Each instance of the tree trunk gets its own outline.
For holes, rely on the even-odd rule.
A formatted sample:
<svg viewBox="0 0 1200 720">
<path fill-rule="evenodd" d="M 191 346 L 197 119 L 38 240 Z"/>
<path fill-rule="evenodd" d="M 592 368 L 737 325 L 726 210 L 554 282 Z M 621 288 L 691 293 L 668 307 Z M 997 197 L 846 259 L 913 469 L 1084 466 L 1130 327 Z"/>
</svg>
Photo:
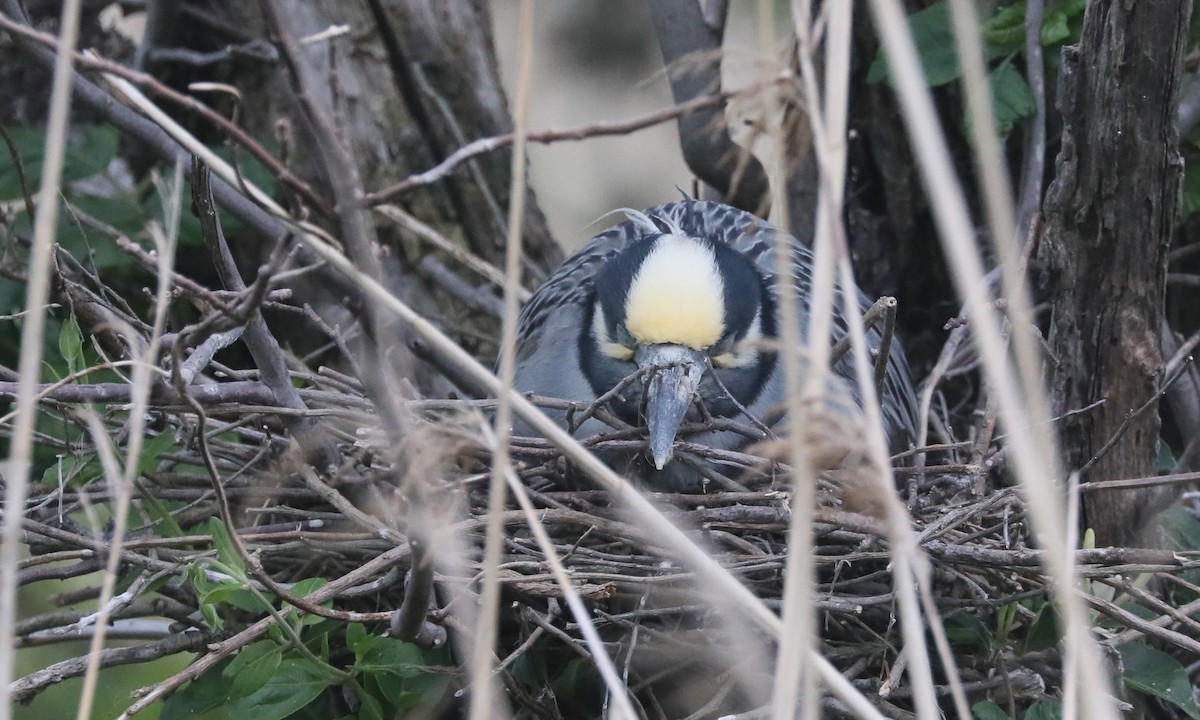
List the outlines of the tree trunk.
<svg viewBox="0 0 1200 720">
<path fill-rule="evenodd" d="M 350 34 L 298 45 L 293 72 L 306 78 L 312 108 L 334 120 L 341 140 L 355 162 L 363 193 L 377 191 L 433 166 L 470 141 L 511 132 L 512 126 L 496 60 L 487 5 L 479 0 L 393 0 L 317 1 L 277 0 L 279 29 L 294 39 L 308 38 L 336 26 L 349 26 Z M 510 148 L 503 148 L 462 163 L 445 180 L 407 192 L 390 201 L 449 239 L 487 260 L 502 266 L 509 199 Z M 395 223 L 377 222 L 384 281 L 390 291 L 452 333 L 468 348 L 486 357 L 495 350 L 477 339 L 497 334 L 497 318 L 470 307 L 462 299 L 479 281 L 453 261 L 442 257 L 432 273 L 428 260 L 440 258 L 428 243 Z M 255 101 L 244 103 L 242 121 L 255 137 L 270 137 L 282 121 L 292 128 L 292 164 L 328 198 L 334 198 L 327 170 L 313 144 L 320 142 L 286 61 L 257 72 L 236 75 L 241 92 Z M 527 280 L 535 283 L 562 257 L 530 188 L 523 245 Z M 443 396 L 451 390 L 438 376 L 440 370 L 408 355 L 413 341 L 400 327 L 398 338 L 384 340 L 395 369 L 425 395 Z M 344 298 L 321 279 L 298 289 L 333 325 L 348 326 Z M 259 7 L 234 5 L 229 8 L 234 24 L 257 37 L 275 38 Z"/>
<path fill-rule="evenodd" d="M 1160 432 L 1156 396 L 1164 363 L 1159 336 L 1165 290 L 1166 252 L 1174 225 L 1182 168 L 1175 119 L 1180 74 L 1192 4 L 1190 0 L 1115 2 L 1096 0 L 1087 7 L 1080 45 L 1064 49 L 1059 99 L 1064 125 L 1056 176 L 1045 201 L 1046 229 L 1039 255 L 1051 273 L 1052 316 L 1048 338 L 1053 368 L 1050 387 L 1057 415 L 1104 401 L 1102 406 L 1062 421 L 1062 437 L 1070 469 L 1085 470 L 1083 480 L 1093 482 L 1153 475 Z M 1161 500 L 1152 489 L 1090 493 L 1084 496 L 1084 526 L 1093 528 L 1101 545 L 1135 542 Z"/>
</svg>

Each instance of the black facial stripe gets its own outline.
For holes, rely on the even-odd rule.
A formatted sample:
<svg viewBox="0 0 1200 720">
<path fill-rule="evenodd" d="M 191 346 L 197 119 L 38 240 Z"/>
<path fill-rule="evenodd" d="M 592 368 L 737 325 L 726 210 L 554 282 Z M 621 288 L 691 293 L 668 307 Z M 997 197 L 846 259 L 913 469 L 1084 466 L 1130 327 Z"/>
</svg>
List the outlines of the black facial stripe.
<svg viewBox="0 0 1200 720">
<path fill-rule="evenodd" d="M 767 314 L 762 312 L 765 283 L 761 275 L 745 256 L 723 243 L 713 242 L 711 245 L 724 286 L 725 327 L 731 331 L 733 340 L 743 339 L 750 327 L 756 313 Z"/>
<path fill-rule="evenodd" d="M 636 368 L 634 362 L 618 360 L 602 353 L 597 339 L 591 331 L 597 297 L 594 290 L 587 298 L 584 306 L 582 331 L 579 335 L 577 349 L 580 365 L 584 375 L 596 396 L 604 395 Z M 623 397 L 616 398 L 608 404 L 622 420 L 636 426 L 639 422 L 638 409 L 641 394 L 641 383 L 635 383 Z"/>
<path fill-rule="evenodd" d="M 614 340 L 619 340 L 618 328 L 623 327 L 626 314 L 625 310 L 626 300 L 633 280 L 645 259 L 653 249 L 655 242 L 662 235 L 652 235 L 638 241 L 627 248 L 604 265 L 595 277 L 595 292 L 604 313 L 604 317 L 610 337 Z"/>
</svg>

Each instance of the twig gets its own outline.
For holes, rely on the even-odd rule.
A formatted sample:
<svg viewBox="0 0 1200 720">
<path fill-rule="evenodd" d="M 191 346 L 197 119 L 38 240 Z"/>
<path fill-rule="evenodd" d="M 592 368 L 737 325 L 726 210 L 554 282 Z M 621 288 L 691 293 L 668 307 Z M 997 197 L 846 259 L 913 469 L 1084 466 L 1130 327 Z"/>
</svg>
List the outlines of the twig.
<svg viewBox="0 0 1200 720">
<path fill-rule="evenodd" d="M 631 704 L 627 687 L 617 672 L 612 659 L 607 652 L 591 618 L 579 595 L 575 590 L 544 527 L 540 522 L 524 488 L 513 472 L 511 464 L 506 464 L 504 469 L 506 482 L 516 498 L 564 596 L 565 600 L 581 630 L 592 656 L 608 688 L 610 698 L 614 700 L 617 713 L 614 717 L 620 720 L 634 720 L 638 717 Z M 493 436 L 489 440 L 497 444 L 500 439 Z M 491 436 L 485 425 L 484 430 L 486 435 Z"/>
<path fill-rule="evenodd" d="M 893 315 L 896 302 L 894 297 L 880 297 L 862 315 L 862 323 L 865 328 L 873 328 L 887 318 L 891 306 Z M 834 344 L 829 354 L 829 364 L 833 366 L 840 362 L 851 349 L 851 341 L 849 332 Z"/>
<path fill-rule="evenodd" d="M 503 273 L 490 263 L 464 248 L 453 243 L 435 230 L 393 204 L 384 204 L 374 207 L 375 212 L 392 221 L 451 256 L 457 261 L 480 275 L 498 287 L 503 287 L 505 282 Z M 522 302 L 527 301 L 532 294 L 523 288 L 519 297 Z"/>
<path fill-rule="evenodd" d="M 405 595 L 400 608 L 392 614 L 390 621 L 390 634 L 399 639 L 428 648 L 443 645 L 446 639 L 445 629 L 426 621 L 433 599 L 434 566 L 432 554 L 426 549 L 425 541 L 410 536 L 409 542 L 412 555 L 410 570 L 405 580 Z"/>
<path fill-rule="evenodd" d="M 209 639 L 206 634 L 197 632 L 174 634 L 153 643 L 131 647 L 102 649 L 97 660 L 99 667 L 110 667 L 149 662 L 172 655 L 203 650 Z M 18 702 L 27 703 L 48 687 L 69 678 L 78 677 L 85 673 L 91 656 L 85 655 L 51 665 L 13 682 L 10 689 L 11 697 Z"/>
<path fill-rule="evenodd" d="M 497 637 L 500 600 L 498 574 L 505 529 L 500 517 L 506 503 L 506 479 L 512 475 L 510 444 L 512 429 L 512 407 L 516 362 L 522 243 L 526 196 L 526 137 L 533 50 L 533 0 L 522 0 L 520 8 L 519 43 L 520 52 L 517 91 L 513 112 L 514 140 L 510 176 L 510 200 L 505 255 L 505 281 L 498 377 L 501 390 L 495 418 L 492 467 L 488 485 L 488 519 L 483 558 L 483 573 L 479 607 L 468 662 L 468 678 L 472 687 L 468 710 L 469 720 L 486 720 L 498 711 L 505 716 L 509 713 L 503 701 L 497 698 L 493 681 L 493 648 Z"/>
<path fill-rule="evenodd" d="M 73 69 L 73 51 L 78 38 L 81 3 L 77 0 L 63 2 L 61 21 L 62 40 L 55 62 L 38 205 L 34 218 L 34 238 L 27 276 L 24 324 L 22 328 L 18 370 L 19 374 L 18 409 L 10 445 L 4 495 L 3 527 L 0 531 L 0 720 L 7 720 L 11 714 L 12 681 L 15 662 L 16 580 L 20 540 L 21 516 L 28 491 L 36 410 L 33 396 L 41 371 L 50 270 L 57 219 L 71 97 L 70 80 Z M 9 0 L 4 8 L 16 17 L 24 17 L 15 0 Z"/>
<path fill-rule="evenodd" d="M 1080 492 L 1086 493 L 1107 490 L 1122 490 L 1135 488 L 1182 484 L 1188 484 L 1200 481 L 1200 472 L 1186 472 L 1159 476 L 1084 483 L 1079 488 Z"/>
<path fill-rule="evenodd" d="M 4 126 L 0 123 L 0 136 L 5 142 L 12 166 L 16 172 L 19 185 L 26 212 L 29 218 L 34 218 L 36 213 L 31 192 L 27 179 L 19 150 Z"/>
<path fill-rule="evenodd" d="M 686 102 L 630 120 L 607 123 L 598 123 L 578 128 L 527 133 L 524 137 L 527 143 L 548 144 L 563 141 L 575 141 L 611 135 L 625 135 L 716 105 L 722 104 L 734 97 L 754 94 L 762 90 L 762 84 L 755 84 L 738 91 L 728 91 L 697 97 Z M 474 141 L 460 148 L 430 170 L 412 175 L 396 184 L 367 195 L 361 200 L 363 204 L 370 207 L 387 202 L 415 188 L 431 184 L 445 178 L 461 163 L 475 156 L 514 144 L 514 137 L 511 133 Z M 782 82 L 782 78 L 772 82 Z"/>
<path fill-rule="evenodd" d="M 881 336 L 874 361 L 874 376 L 877 396 L 883 397 L 891 343 L 894 335 L 897 301 L 892 297 L 886 297 L 877 301 L 884 303 L 883 308 L 882 329 Z"/>
<path fill-rule="evenodd" d="M 1200 642 L 1191 636 L 1162 627 L 1108 601 L 1098 597 L 1084 593 L 1080 593 L 1080 597 L 1087 605 L 1129 628 L 1139 630 L 1144 636 L 1153 637 L 1200 657 Z"/>
<path fill-rule="evenodd" d="M 136 71 L 100 56 L 90 49 L 87 53 L 73 52 L 72 57 L 79 67 L 106 73 L 122 78 L 140 87 L 148 88 L 154 95 L 199 115 L 220 128 L 267 168 L 276 178 L 290 186 L 301 195 L 318 211 L 327 216 L 333 213 L 327 201 L 320 197 L 310 185 L 295 175 L 278 161 L 271 153 L 242 129 L 193 97 L 179 92 L 165 85 L 150 75 Z M 22 24 L 11 18 L 0 14 L 0 28 L 48 48 L 58 47 L 59 39 L 51 35 L 39 32 Z"/>
<path fill-rule="evenodd" d="M 1188 369 L 1188 365 L 1181 365 L 1174 374 L 1164 379 L 1156 392 L 1141 405 L 1128 413 L 1116 431 L 1094 456 L 1085 463 L 1078 471 L 1081 477 L 1086 476 L 1087 471 L 1108 453 L 1140 417 L 1150 409 L 1157 408 L 1159 400 L 1182 375 Z"/>
<path fill-rule="evenodd" d="M 194 158 L 192 172 L 192 200 L 214 263 L 227 289 L 243 292 L 247 289 L 226 242 L 215 207 L 209 171 L 199 158 Z M 278 404 L 294 410 L 307 410 L 306 405 L 291 382 L 278 342 L 271 333 L 260 313 L 254 309 L 248 319 L 244 339 L 264 382 L 272 391 Z M 326 433 L 310 419 L 285 414 L 282 419 L 317 467 L 322 470 L 337 466 L 339 454 Z"/>
<path fill-rule="evenodd" d="M 1034 217 L 1041 206 L 1046 148 L 1046 129 L 1047 107 L 1041 34 L 1044 11 L 1044 0 L 1028 0 L 1025 11 L 1025 56 L 1026 78 L 1035 103 L 1035 115 L 1026 121 L 1022 183 L 1017 208 L 1017 232 L 1019 238 L 1025 238 L 1034 224 Z"/>
<path fill-rule="evenodd" d="M 421 260 L 418 267 L 425 274 L 447 292 L 456 298 L 468 308 L 495 318 L 501 318 L 503 314 L 503 302 L 493 294 L 484 289 L 475 287 L 466 282 L 449 268 L 438 258 L 431 255 Z"/>
</svg>

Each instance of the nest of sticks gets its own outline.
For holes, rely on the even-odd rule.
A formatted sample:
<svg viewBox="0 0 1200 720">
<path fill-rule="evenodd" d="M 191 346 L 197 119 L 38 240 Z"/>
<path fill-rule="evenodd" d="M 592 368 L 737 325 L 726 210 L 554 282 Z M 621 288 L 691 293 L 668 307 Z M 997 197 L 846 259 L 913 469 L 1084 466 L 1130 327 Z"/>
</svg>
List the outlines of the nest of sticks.
<svg viewBox="0 0 1200 720">
<path fill-rule="evenodd" d="M 267 612 L 230 611 L 220 631 L 205 621 L 193 574 L 223 552 L 237 555 L 254 585 L 303 611 L 346 622 L 359 622 L 422 646 L 454 648 L 468 634 L 482 575 L 493 448 L 486 442 L 490 402 L 411 400 L 399 404 L 401 428 L 385 431 L 356 379 L 323 369 L 294 375 L 310 412 L 346 459 L 321 475 L 284 425 L 285 409 L 238 400 L 199 405 L 161 396 L 153 401 L 146 444 L 151 460 L 132 488 L 133 515 L 121 549 L 120 574 L 129 588 L 112 602 L 113 637 L 154 637 L 131 648 L 106 650 L 105 665 L 144 662 L 181 651 L 202 653 L 188 669 L 152 689 L 139 703 L 164 696 L 256 639 L 276 620 Z M 604 686 L 533 526 L 543 529 L 614 661 L 648 717 L 751 717 L 770 657 L 747 657 L 766 642 L 752 622 L 663 543 L 660 530 L 632 518 L 612 494 L 583 484 L 559 450 L 540 439 L 517 438 L 511 456 L 534 513 L 523 512 L 511 498 L 502 513 L 505 535 L 497 574 L 500 588 L 499 671 L 512 699 L 527 717 L 593 717 L 604 704 Z M 1048 587 L 1039 552 L 1030 541 L 1020 494 L 998 482 L 1004 455 L 978 439 L 930 445 L 917 464 L 900 457 L 893 472 L 904 491 L 932 586 L 927 614 L 937 613 L 954 647 L 957 670 L 968 698 L 1024 705 L 1052 692 L 1059 682 L 1059 649 L 1053 638 L 1033 648 L 1046 616 Z M 911 716 L 911 689 L 904 665 L 887 529 L 877 494 L 854 474 L 833 472 L 819 479 L 813 529 L 821 654 L 889 717 Z M 781 607 L 793 507 L 788 468 L 770 456 L 716 452 L 684 443 L 680 449 L 722 461 L 740 490 L 711 485 L 707 494 L 649 494 L 650 501 L 774 611 Z M 79 523 L 113 501 L 115 490 L 93 466 L 70 461 L 77 449 L 62 445 L 59 482 L 37 485 L 30 496 L 25 529 L 30 552 L 18 576 L 22 586 L 93 573 L 102 568 L 112 538 Z M 1150 635 L 1173 647 L 1191 647 L 1170 602 L 1161 598 L 1181 571 L 1200 566 L 1200 560 L 1164 550 L 1101 549 L 1079 551 L 1076 560 L 1088 585 L 1133 595 L 1159 619 L 1135 616 L 1103 591 L 1085 594 L 1092 608 L 1111 628 L 1112 644 Z M 88 611 L 55 610 L 22 620 L 17 634 L 24 645 L 78 638 Z M 13 693 L 25 701 L 80 667 L 83 657 L 20 678 Z M 69 419 L 75 411 L 71 385 L 49 393 L 48 407 Z M 172 538 L 149 530 L 164 502 L 180 532 Z M 628 448 L 644 441 L 615 432 L 584 444 Z M 168 618 L 170 631 L 158 636 L 137 634 L 146 618 Z M 55 598 L 64 606 L 96 598 L 99 590 L 90 586 Z M 316 577 L 327 583 L 305 599 L 290 593 L 296 582 Z M 126 419 L 116 411 L 100 419 L 118 437 Z M 232 543 L 213 530 L 213 517 L 236 529 Z M 1143 572 L 1163 579 L 1146 590 L 1133 585 Z M 935 661 L 939 693 L 949 694 L 948 679 Z M 828 710 L 843 715 L 845 707 L 829 698 Z"/>
</svg>

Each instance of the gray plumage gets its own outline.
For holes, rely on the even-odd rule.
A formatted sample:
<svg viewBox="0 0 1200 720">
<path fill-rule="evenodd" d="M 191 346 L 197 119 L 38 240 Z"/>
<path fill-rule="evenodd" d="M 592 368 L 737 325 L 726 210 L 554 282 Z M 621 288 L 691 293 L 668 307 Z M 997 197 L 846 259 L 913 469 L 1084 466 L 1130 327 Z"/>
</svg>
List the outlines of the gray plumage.
<svg viewBox="0 0 1200 720">
<path fill-rule="evenodd" d="M 577 402 L 584 408 L 617 378 L 638 370 L 632 355 L 625 362 L 597 352 L 593 314 L 598 312 L 616 334 L 626 338 L 622 302 L 626 303 L 632 278 L 661 235 L 682 235 L 699 241 L 711 253 L 719 278 L 717 293 L 724 291 L 724 322 L 738 325 L 722 343 L 725 348 L 744 336 L 753 312 L 755 335 L 761 326 L 768 339 L 777 325 L 775 228 L 749 213 L 716 203 L 687 200 L 653 207 L 600 234 L 556 269 L 523 308 L 519 321 L 515 386 L 519 391 Z M 751 364 L 730 369 L 714 369 L 704 352 L 706 374 L 695 393 L 715 417 L 742 415 L 726 402 L 726 387 L 711 378 L 714 372 L 757 418 L 783 401 L 783 370 L 772 352 L 759 353 Z M 906 448 L 916 433 L 916 401 L 904 353 L 897 342 L 892 342 L 881 401 L 884 429 L 893 450 Z M 669 459 L 660 470 L 638 453 L 611 453 L 604 458 L 619 471 L 634 473 L 655 489 L 697 491 L 704 485 L 696 469 L 678 459 Z M 788 235 L 804 337 L 807 333 L 813 262 L 812 252 Z M 831 390 L 862 406 L 849 355 L 832 367 Z M 646 387 L 635 382 L 617 413 L 633 424 L 644 426 Z M 749 441 L 735 432 L 709 432 L 687 435 L 689 441 L 721 449 L 738 449 Z M 588 437 L 609 428 L 592 418 L 576 430 L 576 437 Z M 848 333 L 840 308 L 835 307 L 832 329 L 835 341 Z M 878 348 L 881 334 L 872 328 L 866 337 L 872 349 Z M 566 413 L 550 410 L 550 416 L 566 428 Z M 861 311 L 871 305 L 864 294 L 855 289 Z M 520 422 L 513 431 L 529 435 L 530 429 Z M 749 262 L 744 263 L 720 247 L 728 248 Z M 694 407 L 688 418 L 699 419 Z"/>
</svg>

